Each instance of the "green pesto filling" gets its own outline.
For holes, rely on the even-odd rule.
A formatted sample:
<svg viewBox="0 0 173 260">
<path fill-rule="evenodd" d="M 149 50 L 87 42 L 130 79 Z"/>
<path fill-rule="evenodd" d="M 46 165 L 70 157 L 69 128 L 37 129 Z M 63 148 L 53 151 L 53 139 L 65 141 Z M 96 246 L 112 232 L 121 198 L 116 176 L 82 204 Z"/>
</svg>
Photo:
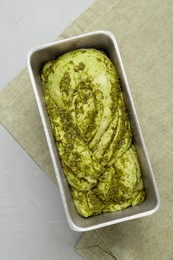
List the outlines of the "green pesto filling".
<svg viewBox="0 0 173 260">
<path fill-rule="evenodd" d="M 84 50 L 75 50 L 60 56 L 57 60 L 46 63 L 43 67 L 41 74 L 44 92 L 46 106 L 52 129 L 61 160 L 64 172 L 71 188 L 74 203 L 79 214 L 84 217 L 88 217 L 92 215 L 97 215 L 103 212 L 111 212 L 119 210 L 142 203 L 145 197 L 140 168 L 135 148 L 132 143 L 132 134 L 128 117 L 116 69 L 115 67 L 106 55 L 94 49 L 86 49 Z"/>
</svg>

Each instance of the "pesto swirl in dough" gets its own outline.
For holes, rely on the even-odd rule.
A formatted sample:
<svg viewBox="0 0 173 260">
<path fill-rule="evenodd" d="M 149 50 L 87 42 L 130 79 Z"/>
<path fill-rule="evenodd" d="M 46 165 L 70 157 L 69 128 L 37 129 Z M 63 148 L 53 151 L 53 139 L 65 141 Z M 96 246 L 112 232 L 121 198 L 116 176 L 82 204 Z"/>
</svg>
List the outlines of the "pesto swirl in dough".
<svg viewBox="0 0 173 260">
<path fill-rule="evenodd" d="M 124 209 L 129 206 L 134 206 L 141 203 L 144 199 L 143 185 L 140 168 L 136 152 L 132 142 L 132 134 L 128 117 L 116 69 L 108 57 L 97 50 L 93 49 L 81 49 L 69 52 L 59 57 L 57 60 L 46 63 L 43 68 L 41 75 L 48 114 L 59 153 L 64 172 L 70 185 L 75 206 L 80 215 L 86 217 L 99 214 L 102 212 L 111 212 Z"/>
</svg>

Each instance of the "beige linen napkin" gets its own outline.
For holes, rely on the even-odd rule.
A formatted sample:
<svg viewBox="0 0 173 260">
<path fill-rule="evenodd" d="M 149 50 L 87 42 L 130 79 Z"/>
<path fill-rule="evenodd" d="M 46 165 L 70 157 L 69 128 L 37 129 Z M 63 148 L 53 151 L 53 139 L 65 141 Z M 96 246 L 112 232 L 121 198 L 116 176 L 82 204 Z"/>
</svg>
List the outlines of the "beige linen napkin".
<svg viewBox="0 0 173 260">
<path fill-rule="evenodd" d="M 36 103 L 27 69 L 24 69 L 0 94 L 0 121 L 31 156 L 51 179 L 56 183 L 56 179 L 53 168 L 50 156 L 44 134 L 43 129 L 40 118 Z"/>
<path fill-rule="evenodd" d="M 119 224 L 89 232 L 86 232 L 76 246 L 77 252 L 86 259 L 97 259 L 103 260 L 111 259 L 126 260 L 161 259 L 165 260 L 173 259 L 173 198 L 172 194 L 173 184 L 173 133 L 172 129 L 173 119 L 173 49 L 172 45 L 173 41 L 173 0 L 135 0 L 131 1 L 125 0 L 116 1 L 110 0 L 106 1 L 102 0 L 98 0 L 86 12 L 67 28 L 61 36 L 63 38 L 90 31 L 104 29 L 112 31 L 117 39 L 132 94 L 152 164 L 161 197 L 161 207 L 159 211 L 152 216 Z M 26 69 L 2 91 L 0 95 L 0 119 L 2 123 L 40 166 L 51 178 L 56 183 L 47 146 L 41 124 L 27 71 Z"/>
</svg>

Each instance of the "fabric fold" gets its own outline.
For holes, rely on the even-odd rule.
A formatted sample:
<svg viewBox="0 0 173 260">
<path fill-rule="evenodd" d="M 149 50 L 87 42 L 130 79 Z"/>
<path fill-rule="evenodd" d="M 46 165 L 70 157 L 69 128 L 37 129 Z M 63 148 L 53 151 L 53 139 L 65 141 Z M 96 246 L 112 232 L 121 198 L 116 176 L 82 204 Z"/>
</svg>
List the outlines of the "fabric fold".
<svg viewBox="0 0 173 260">
<path fill-rule="evenodd" d="M 109 248 L 104 241 L 97 231 L 98 230 L 93 230 L 95 231 L 85 232 L 85 233 L 78 243 L 75 248 L 78 253 L 85 259 L 90 259 L 95 260 L 99 259 L 100 260 L 118 260 L 112 253 Z"/>
</svg>

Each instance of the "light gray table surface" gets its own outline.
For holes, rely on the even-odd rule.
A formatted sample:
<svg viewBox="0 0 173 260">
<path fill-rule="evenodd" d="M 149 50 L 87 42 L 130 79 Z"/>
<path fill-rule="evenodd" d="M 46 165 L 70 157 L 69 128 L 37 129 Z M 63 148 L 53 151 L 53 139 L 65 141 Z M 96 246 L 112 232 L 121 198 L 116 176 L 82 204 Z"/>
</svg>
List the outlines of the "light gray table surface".
<svg viewBox="0 0 173 260">
<path fill-rule="evenodd" d="M 60 196 L 58 189 L 7 131 L 0 123 L 0 260 L 53 260 L 58 259 L 73 260 L 83 259 L 75 252 L 74 247 L 81 235 L 82 234 L 70 230 L 66 220 Z M 92 4 L 95 0 L 87 0 L 83 1 L 79 0 L 54 0 L 50 1 L 32 0 L 28 1 L 18 0 L 0 0 L 0 90 L 20 72 L 26 65 L 26 56 L 29 49 L 38 45 L 52 41 L 57 36 L 76 18 Z"/>
</svg>

